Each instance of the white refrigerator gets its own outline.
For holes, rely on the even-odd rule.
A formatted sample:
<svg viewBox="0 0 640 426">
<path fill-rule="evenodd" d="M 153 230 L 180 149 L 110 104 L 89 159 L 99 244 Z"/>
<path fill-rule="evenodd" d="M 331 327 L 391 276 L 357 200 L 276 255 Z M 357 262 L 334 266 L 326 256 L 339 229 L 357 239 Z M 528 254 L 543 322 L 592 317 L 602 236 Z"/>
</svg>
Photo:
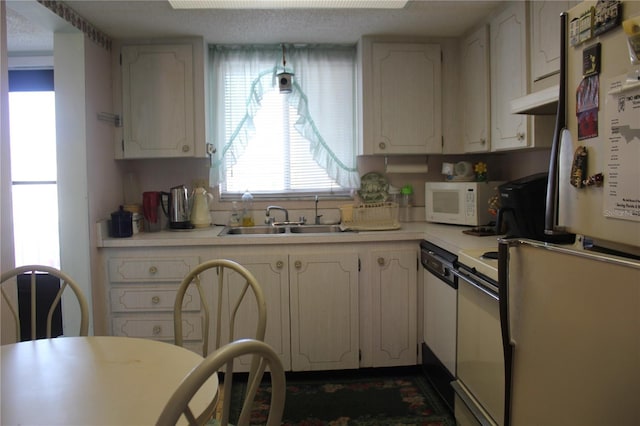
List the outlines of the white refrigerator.
<svg viewBox="0 0 640 426">
<path fill-rule="evenodd" d="M 520 239 L 502 240 L 499 245 L 500 312 L 505 362 L 505 425 L 640 425 L 640 251 L 640 58 L 633 58 L 633 42 L 640 50 L 640 33 L 631 44 L 627 40 L 640 30 L 640 1 L 581 3 L 563 15 L 561 86 L 557 121 L 547 190 L 545 232 L 549 234 L 566 232 L 576 234 L 576 242 L 569 246 Z M 588 25 L 603 33 L 589 38 Z M 614 22 L 614 12 L 621 12 L 622 18 Z M 621 26 L 625 20 L 627 32 Z"/>
</svg>

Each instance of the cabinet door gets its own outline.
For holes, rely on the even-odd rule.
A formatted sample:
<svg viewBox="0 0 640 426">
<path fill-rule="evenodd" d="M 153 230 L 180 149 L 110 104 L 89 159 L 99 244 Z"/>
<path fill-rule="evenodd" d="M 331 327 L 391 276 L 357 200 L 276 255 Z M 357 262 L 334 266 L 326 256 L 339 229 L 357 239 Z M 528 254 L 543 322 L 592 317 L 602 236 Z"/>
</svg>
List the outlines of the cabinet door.
<svg viewBox="0 0 640 426">
<path fill-rule="evenodd" d="M 123 46 L 122 51 L 123 123 L 124 128 L 123 139 L 124 158 L 193 157 L 195 148 L 194 135 L 195 124 L 194 111 L 193 48 L 192 44 L 177 44 L 175 45 L 141 45 Z"/>
<path fill-rule="evenodd" d="M 508 7 L 490 21 L 491 81 L 491 151 L 526 147 L 528 142 L 527 133 L 528 117 L 524 115 L 511 114 L 510 105 L 511 100 L 518 98 L 527 94 L 527 47 L 526 14 L 525 2 L 510 2 Z"/>
<path fill-rule="evenodd" d="M 263 290 L 267 307 L 267 326 L 265 338 L 265 342 L 272 346 L 281 359 L 285 370 L 291 370 L 289 310 L 289 288 L 288 255 L 284 254 L 262 254 L 230 255 L 226 252 L 225 257 L 239 263 L 250 271 L 257 280 Z M 249 297 L 242 303 L 238 316 L 243 321 L 237 325 L 235 338 L 255 338 L 255 325 L 257 321 L 257 314 L 253 300 Z M 241 371 L 248 371 L 250 364 L 250 359 L 244 359 L 240 361 Z M 236 296 L 240 290 L 239 286 L 229 286 Z M 227 275 L 227 281 L 234 278 Z M 222 326 L 224 330 L 227 326 L 228 322 Z"/>
<path fill-rule="evenodd" d="M 485 152 L 489 150 L 490 144 L 490 98 L 489 94 L 490 82 L 489 51 L 489 35 L 487 26 L 483 26 L 462 40 L 461 49 L 461 60 L 462 66 L 461 75 L 463 126 L 463 140 L 465 152 Z"/>
<path fill-rule="evenodd" d="M 441 53 L 439 45 L 424 44 L 380 43 L 375 42 L 372 47 L 373 130 L 373 154 L 421 154 L 442 152 L 441 95 Z"/>
<path fill-rule="evenodd" d="M 417 360 L 417 252 L 414 248 L 406 250 L 388 251 L 379 250 L 371 253 L 371 263 L 374 269 L 372 276 L 373 304 L 376 313 L 373 317 L 373 367 L 409 365 L 415 365 Z"/>
<path fill-rule="evenodd" d="M 353 252 L 339 252 L 328 254 L 290 254 L 290 294 L 292 369 L 296 371 L 317 370 L 332 370 L 358 368 L 359 363 L 358 294 L 358 255 Z"/>
<path fill-rule="evenodd" d="M 530 2 L 531 12 L 531 49 L 532 81 L 536 81 L 559 72 L 560 62 L 560 14 L 573 6 L 577 2 L 573 1 L 543 0 L 545 1 L 534 1 Z"/>
</svg>

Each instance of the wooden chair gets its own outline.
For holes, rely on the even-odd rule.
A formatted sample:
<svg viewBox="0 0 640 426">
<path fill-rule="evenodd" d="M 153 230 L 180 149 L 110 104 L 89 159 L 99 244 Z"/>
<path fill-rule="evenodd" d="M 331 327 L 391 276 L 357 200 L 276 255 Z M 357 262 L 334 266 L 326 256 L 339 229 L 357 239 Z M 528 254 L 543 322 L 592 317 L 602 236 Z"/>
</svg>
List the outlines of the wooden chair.
<svg viewBox="0 0 640 426">
<path fill-rule="evenodd" d="M 203 344 L 202 355 L 206 357 L 208 353 L 209 341 L 209 331 L 211 310 L 203 287 L 209 281 L 217 292 L 215 298 L 217 305 L 215 311 L 216 318 L 215 343 L 214 350 L 221 347 L 222 337 L 222 324 L 228 321 L 228 328 L 226 332 L 226 342 L 230 342 L 236 339 L 237 318 L 239 310 L 243 302 L 249 303 L 246 297 L 250 289 L 254 296 L 256 306 L 257 320 L 254 336 L 240 336 L 245 338 L 250 337 L 260 341 L 264 340 L 266 329 L 266 304 L 262 289 L 253 275 L 247 269 L 236 262 L 224 259 L 216 259 L 201 263 L 185 276 L 178 289 L 174 306 L 174 332 L 176 345 L 183 346 L 182 313 L 182 307 L 185 294 L 190 285 L 195 285 L 198 291 L 204 317 Z M 207 280 L 204 273 L 213 269 L 218 279 Z M 228 313 L 228 318 L 223 317 L 224 313 Z"/>
<path fill-rule="evenodd" d="M 284 409 L 286 386 L 286 381 L 283 367 L 280 358 L 268 344 L 254 339 L 240 339 L 225 345 L 215 351 L 185 377 L 165 406 L 157 422 L 158 426 L 175 425 L 183 414 L 191 425 L 202 425 L 208 423 L 209 417 L 206 412 L 202 414 L 194 413 L 189 406 L 190 401 L 200 388 L 212 375 L 217 373 L 222 367 L 226 367 L 223 383 L 223 391 L 221 418 L 214 423 L 223 426 L 228 426 L 231 395 L 233 384 L 233 365 L 236 358 L 247 355 L 252 356 L 258 361 L 257 373 L 248 379 L 246 392 L 241 392 L 244 397 L 237 425 L 242 426 L 249 425 L 253 402 L 266 368 L 270 370 L 271 386 L 271 398 L 267 426 L 273 426 L 280 425 Z"/>
<path fill-rule="evenodd" d="M 15 299 L 9 296 L 10 292 L 8 286 L 12 285 L 17 286 L 17 276 L 24 274 L 30 274 L 30 315 L 31 327 L 30 340 L 35 340 L 37 337 L 36 333 L 37 319 L 36 312 L 37 304 L 36 300 L 37 292 L 37 277 L 38 273 L 46 273 L 60 280 L 60 287 L 55 296 L 48 309 L 46 325 L 46 338 L 52 338 L 52 323 L 54 312 L 58 306 L 62 306 L 61 299 L 66 289 L 70 288 L 77 300 L 79 305 L 81 316 L 81 321 L 79 331 L 79 336 L 87 336 L 88 332 L 89 314 L 87 301 L 82 291 L 76 282 L 68 275 L 56 268 L 42 265 L 27 265 L 18 267 L 4 273 L 0 277 L 0 290 L 3 300 L 6 304 L 16 324 L 16 336 L 17 342 L 20 338 L 21 323 Z"/>
</svg>

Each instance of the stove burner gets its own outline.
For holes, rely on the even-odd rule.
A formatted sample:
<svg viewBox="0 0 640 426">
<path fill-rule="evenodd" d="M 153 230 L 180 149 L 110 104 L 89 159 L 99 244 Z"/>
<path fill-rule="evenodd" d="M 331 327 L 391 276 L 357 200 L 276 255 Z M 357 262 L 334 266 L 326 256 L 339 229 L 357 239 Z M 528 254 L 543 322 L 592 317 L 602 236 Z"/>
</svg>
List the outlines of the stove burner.
<svg viewBox="0 0 640 426">
<path fill-rule="evenodd" d="M 481 258 L 498 260 L 498 252 L 496 251 L 489 251 L 482 254 Z"/>
</svg>

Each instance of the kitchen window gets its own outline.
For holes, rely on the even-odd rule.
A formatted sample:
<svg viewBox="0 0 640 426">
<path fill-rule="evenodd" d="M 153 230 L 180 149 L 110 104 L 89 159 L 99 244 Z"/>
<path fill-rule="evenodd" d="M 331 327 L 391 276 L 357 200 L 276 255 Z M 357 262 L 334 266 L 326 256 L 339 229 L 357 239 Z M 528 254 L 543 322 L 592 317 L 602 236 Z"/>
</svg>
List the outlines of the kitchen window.
<svg viewBox="0 0 640 426">
<path fill-rule="evenodd" d="M 286 198 L 317 194 L 350 195 L 350 189 L 360 187 L 356 166 L 355 46 L 318 46 L 278 45 L 274 46 L 211 46 L 210 54 L 211 124 L 216 141 L 216 152 L 210 178 L 212 186 L 219 185 L 222 198 L 234 198 L 248 189 L 255 196 Z M 293 75 L 291 93 L 281 93 L 278 84 L 278 74 L 285 71 Z"/>
</svg>

